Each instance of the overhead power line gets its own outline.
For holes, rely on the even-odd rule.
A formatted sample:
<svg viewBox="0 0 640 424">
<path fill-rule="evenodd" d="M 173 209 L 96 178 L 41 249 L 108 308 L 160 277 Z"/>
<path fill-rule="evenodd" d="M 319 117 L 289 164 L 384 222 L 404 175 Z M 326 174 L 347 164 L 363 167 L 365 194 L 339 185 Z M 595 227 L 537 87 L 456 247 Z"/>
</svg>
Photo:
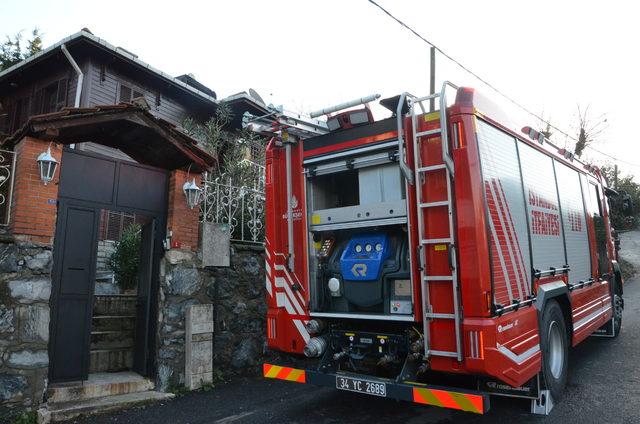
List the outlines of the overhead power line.
<svg viewBox="0 0 640 424">
<path fill-rule="evenodd" d="M 576 142 L 579 140 L 576 137 L 568 133 L 527 108 L 501 91 L 495 86 L 477 74 L 447 53 L 435 44 L 427 39 L 407 24 L 398 18 L 374 0 L 367 0 L 378 8 L 388 16 L 428 45 L 432 47 L 446 58 L 474 77 L 514 105 L 535 118 L 552 128 L 559 133 Z M 632 163 L 603 152 L 589 145 L 584 147 L 609 158 L 626 164 L 632 166 L 640 168 L 640 164 Z"/>
</svg>

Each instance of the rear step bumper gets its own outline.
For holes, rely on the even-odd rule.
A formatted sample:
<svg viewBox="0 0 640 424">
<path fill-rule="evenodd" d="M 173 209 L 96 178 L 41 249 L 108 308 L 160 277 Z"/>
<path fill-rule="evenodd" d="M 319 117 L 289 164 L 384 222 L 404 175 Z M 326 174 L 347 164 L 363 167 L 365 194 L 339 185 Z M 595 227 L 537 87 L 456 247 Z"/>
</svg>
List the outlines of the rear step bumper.
<svg viewBox="0 0 640 424">
<path fill-rule="evenodd" d="M 481 414 L 488 412 L 490 406 L 489 393 L 449 387 L 426 385 L 418 383 L 398 383 L 392 380 L 345 373 L 325 373 L 312 370 L 305 370 L 270 364 L 263 364 L 263 377 L 327 387 L 394 399 Z M 358 390 L 343 384 L 338 384 L 346 378 L 369 384 Z M 373 383 L 374 389 L 369 392 L 365 389 Z M 384 384 L 384 389 L 379 386 Z"/>
</svg>

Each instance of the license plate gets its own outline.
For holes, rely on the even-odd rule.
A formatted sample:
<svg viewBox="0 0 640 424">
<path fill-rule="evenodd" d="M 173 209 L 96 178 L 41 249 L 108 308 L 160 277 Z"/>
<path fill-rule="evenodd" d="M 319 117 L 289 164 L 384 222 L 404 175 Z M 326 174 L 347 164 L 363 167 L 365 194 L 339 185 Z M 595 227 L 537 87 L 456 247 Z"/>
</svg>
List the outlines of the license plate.
<svg viewBox="0 0 640 424">
<path fill-rule="evenodd" d="M 387 397 L 386 387 L 386 383 L 375 382 L 354 378 L 348 377 L 336 376 L 336 389 L 362 393 L 383 397 Z"/>
</svg>

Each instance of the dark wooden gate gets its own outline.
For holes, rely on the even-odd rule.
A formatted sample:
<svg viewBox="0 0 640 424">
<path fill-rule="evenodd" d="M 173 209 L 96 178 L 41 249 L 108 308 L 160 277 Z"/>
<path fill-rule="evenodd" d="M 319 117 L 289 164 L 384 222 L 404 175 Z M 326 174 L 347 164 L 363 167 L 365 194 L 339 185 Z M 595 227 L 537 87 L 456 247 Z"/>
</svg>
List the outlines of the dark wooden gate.
<svg viewBox="0 0 640 424">
<path fill-rule="evenodd" d="M 152 218 L 151 222 L 143 227 L 141 259 L 142 277 L 138 293 L 136 328 L 136 344 L 134 356 L 134 369 L 142 375 L 152 375 L 156 359 L 148 353 L 153 351 L 157 305 L 152 299 L 157 299 L 159 262 L 166 221 L 168 174 L 164 170 L 70 149 L 64 149 L 60 179 L 57 226 L 54 244 L 54 257 L 50 354 L 51 364 L 49 370 L 51 382 L 83 380 L 87 378 L 89 366 L 89 349 L 94 290 L 97 238 L 100 210 L 105 209 L 131 213 L 143 214 Z"/>
</svg>

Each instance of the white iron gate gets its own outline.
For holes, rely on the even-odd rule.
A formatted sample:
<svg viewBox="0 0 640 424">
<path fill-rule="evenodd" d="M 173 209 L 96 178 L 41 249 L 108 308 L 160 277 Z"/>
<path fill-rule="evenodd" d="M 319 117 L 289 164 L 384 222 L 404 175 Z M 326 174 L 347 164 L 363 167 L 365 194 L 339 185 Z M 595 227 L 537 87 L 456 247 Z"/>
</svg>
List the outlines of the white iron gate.
<svg viewBox="0 0 640 424">
<path fill-rule="evenodd" d="M 264 239 L 264 228 L 265 196 L 262 183 L 258 183 L 254 188 L 234 184 L 231 178 L 222 177 L 211 181 L 205 181 L 203 199 L 201 203 L 201 221 L 206 222 L 225 223 L 230 226 L 231 240 L 258 243 L 262 243 Z"/>
</svg>

